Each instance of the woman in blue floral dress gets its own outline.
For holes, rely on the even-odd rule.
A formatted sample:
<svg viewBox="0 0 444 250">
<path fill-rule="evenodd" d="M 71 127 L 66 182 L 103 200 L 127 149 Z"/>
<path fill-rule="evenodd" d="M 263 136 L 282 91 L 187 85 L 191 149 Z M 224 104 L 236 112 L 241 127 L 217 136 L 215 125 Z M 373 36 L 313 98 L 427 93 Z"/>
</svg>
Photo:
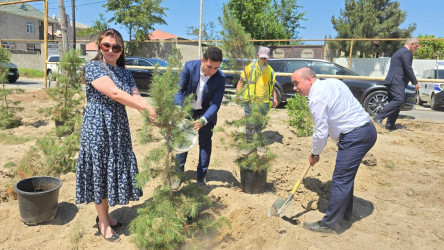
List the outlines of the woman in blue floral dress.
<svg viewBox="0 0 444 250">
<path fill-rule="evenodd" d="M 113 29 L 108 29 L 101 33 L 98 44 L 98 53 L 96 57 L 85 65 L 84 76 L 86 87 L 87 104 L 84 110 L 81 133 L 81 142 L 79 155 L 77 163 L 76 182 L 76 203 L 85 203 L 94 202 L 98 214 L 97 221 L 99 231 L 107 241 L 118 241 L 121 237 L 113 230 L 123 225 L 111 217 L 109 213 L 109 206 L 128 204 L 130 200 L 138 200 L 143 191 L 136 187 L 135 177 L 138 172 L 136 159 L 133 153 L 128 119 L 125 106 L 137 109 L 141 112 L 147 111 L 154 120 L 156 115 L 154 109 L 140 96 L 134 80 L 129 71 L 125 69 L 125 63 L 123 50 L 124 46 L 122 37 L 119 32 Z"/>
</svg>

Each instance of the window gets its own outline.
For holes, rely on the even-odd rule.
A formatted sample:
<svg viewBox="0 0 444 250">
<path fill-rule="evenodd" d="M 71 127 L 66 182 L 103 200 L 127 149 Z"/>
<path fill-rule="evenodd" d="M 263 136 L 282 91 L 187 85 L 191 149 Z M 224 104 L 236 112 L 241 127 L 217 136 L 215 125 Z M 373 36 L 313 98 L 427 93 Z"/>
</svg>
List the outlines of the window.
<svg viewBox="0 0 444 250">
<path fill-rule="evenodd" d="M 336 75 L 338 71 L 339 70 L 332 65 L 332 64 L 322 62 L 320 63 L 313 63 L 313 71 L 317 74 L 321 74 Z"/>
<path fill-rule="evenodd" d="M 2 47 L 8 49 L 15 49 L 15 42 L 6 41 L 2 41 L 1 44 Z"/>
<path fill-rule="evenodd" d="M 33 22 L 28 22 L 30 21 L 26 22 L 26 28 L 27 26 L 26 30 L 27 28 L 27 33 L 33 33 Z"/>
<path fill-rule="evenodd" d="M 125 64 L 128 65 L 134 65 L 134 59 L 125 59 Z"/>
<path fill-rule="evenodd" d="M 304 67 L 308 67 L 308 62 L 306 61 L 290 61 L 284 68 L 284 72 L 291 73 L 292 73 L 297 70 Z"/>
<path fill-rule="evenodd" d="M 58 56 L 51 56 L 48 61 L 49 62 L 59 62 L 60 61 L 60 57 Z"/>
<path fill-rule="evenodd" d="M 444 79 L 444 70 L 442 69 L 438 69 L 437 72 L 437 77 L 435 78 L 440 79 Z"/>
<path fill-rule="evenodd" d="M 145 60 L 138 60 L 138 66 L 153 66 L 151 63 Z"/>
</svg>

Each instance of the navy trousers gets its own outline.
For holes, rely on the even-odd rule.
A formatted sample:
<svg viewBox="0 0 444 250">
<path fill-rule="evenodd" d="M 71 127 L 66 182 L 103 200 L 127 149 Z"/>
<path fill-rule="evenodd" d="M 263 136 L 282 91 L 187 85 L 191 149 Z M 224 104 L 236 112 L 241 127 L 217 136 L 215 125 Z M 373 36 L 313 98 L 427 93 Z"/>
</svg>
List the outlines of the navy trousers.
<svg viewBox="0 0 444 250">
<path fill-rule="evenodd" d="M 393 128 L 398 117 L 400 112 L 400 108 L 405 101 L 405 86 L 402 82 L 398 84 L 391 84 L 387 85 L 388 97 L 389 103 L 381 110 L 382 111 L 373 117 L 381 121 L 387 118 L 386 125 L 387 128 Z"/>
<path fill-rule="evenodd" d="M 199 161 L 197 167 L 197 179 L 201 179 L 205 177 L 208 169 L 211 155 L 212 147 L 212 139 L 214 124 L 211 122 L 209 122 L 201 128 L 198 132 L 199 136 L 198 140 L 199 146 Z M 184 152 L 186 153 L 176 154 L 176 161 L 179 166 L 179 170 L 183 172 L 184 170 L 188 152 Z M 204 111 L 202 110 L 194 110 L 193 114 L 192 116 L 194 120 L 199 119 L 203 115 Z"/>
<path fill-rule="evenodd" d="M 351 217 L 353 208 L 353 198 L 354 180 L 360 164 L 363 158 L 376 142 L 377 136 L 376 130 L 373 124 L 371 122 L 366 125 L 341 136 L 337 144 L 338 148 L 336 163 L 332 179 L 332 192 L 330 202 L 326 212 L 326 214 L 322 220 L 323 223 L 337 230 L 339 229 L 340 223 L 344 217 Z"/>
</svg>

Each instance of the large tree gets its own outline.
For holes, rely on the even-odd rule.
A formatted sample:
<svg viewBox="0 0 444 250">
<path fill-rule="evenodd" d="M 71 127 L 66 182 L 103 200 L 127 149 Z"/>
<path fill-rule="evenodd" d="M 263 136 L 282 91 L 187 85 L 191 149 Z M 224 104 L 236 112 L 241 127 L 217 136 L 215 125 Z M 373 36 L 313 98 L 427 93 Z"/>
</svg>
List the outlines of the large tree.
<svg viewBox="0 0 444 250">
<path fill-rule="evenodd" d="M 154 24 L 166 24 L 166 23 L 162 16 L 166 16 L 165 11 L 169 9 L 161 6 L 162 0 L 109 0 L 107 4 L 102 5 L 109 11 L 114 11 L 114 16 L 109 20 L 125 26 L 128 31 L 130 41 L 134 37 L 138 41 L 142 41 L 147 39 L 149 33 L 154 29 Z"/>
<path fill-rule="evenodd" d="M 227 7 L 234 17 L 238 19 L 240 23 L 244 28 L 246 32 L 250 34 L 253 39 L 295 39 L 299 38 L 297 30 L 301 28 L 300 20 L 304 20 L 305 12 L 300 11 L 301 6 L 297 6 L 297 0 L 252 0 L 248 1 L 242 0 L 231 0 L 227 3 Z"/>
<path fill-rule="evenodd" d="M 337 33 L 337 38 L 408 38 L 416 28 L 416 23 L 411 24 L 406 28 L 402 30 L 399 26 L 405 21 L 407 13 L 399 8 L 399 2 L 388 0 L 345 0 L 345 9 L 341 9 L 339 18 L 332 17 L 331 21 Z M 397 49 L 403 45 L 405 41 L 361 41 L 353 43 L 353 54 L 356 55 L 356 51 L 360 51 L 360 57 L 383 56 L 391 56 Z M 333 48 L 347 53 L 348 54 L 350 50 L 350 42 L 340 41 L 336 41 L 328 44 Z"/>
</svg>

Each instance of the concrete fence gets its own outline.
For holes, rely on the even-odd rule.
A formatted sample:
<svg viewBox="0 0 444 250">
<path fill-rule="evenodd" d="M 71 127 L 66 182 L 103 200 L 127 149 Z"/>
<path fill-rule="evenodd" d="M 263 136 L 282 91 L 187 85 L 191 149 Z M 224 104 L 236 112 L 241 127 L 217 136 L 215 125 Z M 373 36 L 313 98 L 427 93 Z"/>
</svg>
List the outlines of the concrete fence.
<svg viewBox="0 0 444 250">
<path fill-rule="evenodd" d="M 351 63 L 350 69 L 355 72 L 362 76 L 381 77 L 385 77 L 388 72 L 390 64 L 390 58 L 352 58 Z M 437 60 L 414 59 L 412 65 L 414 71 L 417 78 L 422 78 L 423 71 L 429 69 L 433 68 L 437 64 Z M 336 63 L 345 67 L 348 67 L 348 58 L 337 58 L 333 60 Z"/>
</svg>

